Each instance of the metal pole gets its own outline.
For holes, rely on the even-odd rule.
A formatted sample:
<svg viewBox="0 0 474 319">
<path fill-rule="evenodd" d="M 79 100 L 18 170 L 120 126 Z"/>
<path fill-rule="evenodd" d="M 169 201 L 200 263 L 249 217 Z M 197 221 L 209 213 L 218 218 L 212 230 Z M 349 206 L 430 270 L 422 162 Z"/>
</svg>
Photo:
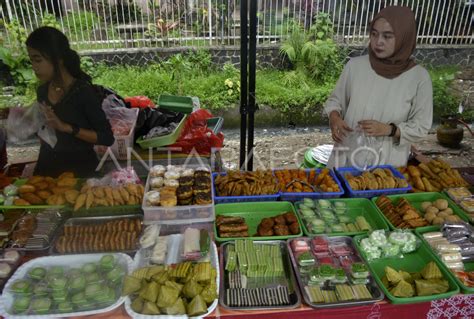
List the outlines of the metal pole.
<svg viewBox="0 0 474 319">
<path fill-rule="evenodd" d="M 212 44 L 212 0 L 208 0 L 208 18 L 209 36 L 209 42 L 211 46 Z"/>
<path fill-rule="evenodd" d="M 248 0 L 241 0 L 240 5 L 240 26 L 241 24 L 240 39 L 241 43 L 240 48 L 240 58 L 241 56 L 240 67 L 241 74 L 240 77 L 241 84 L 240 105 L 241 123 L 240 138 L 240 163 L 239 167 L 243 170 L 246 170 L 246 144 L 247 122 L 247 99 L 248 95 L 247 84 L 248 46 L 248 21 L 247 17 L 248 11 Z"/>
<path fill-rule="evenodd" d="M 9 19 L 8 23 L 9 21 L 9 23 L 13 20 L 13 16 L 9 1 L 10 0 L 6 0 L 6 6 Z"/>
<path fill-rule="evenodd" d="M 250 8 L 249 20 L 250 24 L 249 39 L 249 92 L 248 102 L 249 100 L 248 109 L 249 113 L 248 118 L 248 136 L 247 169 L 252 172 L 253 169 L 253 158 L 254 136 L 254 114 L 256 110 L 256 100 L 255 96 L 256 82 L 256 56 L 257 34 L 257 17 L 258 5 L 257 1 L 251 1 Z"/>
</svg>

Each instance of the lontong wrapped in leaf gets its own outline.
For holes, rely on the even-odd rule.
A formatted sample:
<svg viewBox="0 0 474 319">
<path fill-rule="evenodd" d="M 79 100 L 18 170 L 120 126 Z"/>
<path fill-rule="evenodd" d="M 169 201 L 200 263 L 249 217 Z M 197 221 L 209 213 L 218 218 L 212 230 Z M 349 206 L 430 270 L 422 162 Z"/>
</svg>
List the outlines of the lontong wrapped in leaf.
<svg viewBox="0 0 474 319">
<path fill-rule="evenodd" d="M 418 297 L 419 296 L 424 296 L 438 294 L 446 292 L 449 288 L 449 284 L 446 280 L 442 279 L 432 279 L 428 280 L 415 280 L 415 284 Z"/>
<path fill-rule="evenodd" d="M 188 305 L 187 310 L 187 314 L 190 316 L 196 316 L 204 314 L 207 312 L 207 306 L 202 296 L 200 295 L 196 295 Z"/>
<path fill-rule="evenodd" d="M 203 288 L 201 285 L 199 285 L 195 279 L 192 279 L 185 284 L 183 288 L 183 292 L 184 296 L 191 299 L 193 298 L 202 292 Z"/>
<path fill-rule="evenodd" d="M 163 308 L 163 312 L 169 315 L 185 315 L 186 313 L 186 308 L 182 298 L 178 298 L 172 306 Z"/>
<path fill-rule="evenodd" d="M 396 297 L 411 297 L 413 296 L 415 292 L 413 288 L 410 284 L 403 280 L 402 280 L 397 283 L 397 285 L 390 290 L 391 294 Z"/>
<path fill-rule="evenodd" d="M 157 302 L 158 307 L 163 308 L 169 307 L 173 305 L 176 301 L 177 300 L 180 293 L 180 291 L 176 288 L 163 285 L 160 287 L 160 291 Z"/>
<path fill-rule="evenodd" d="M 126 275 L 124 279 L 122 291 L 122 296 L 126 296 L 130 294 L 134 293 L 140 290 L 141 286 L 141 280 L 135 277 Z"/>
</svg>

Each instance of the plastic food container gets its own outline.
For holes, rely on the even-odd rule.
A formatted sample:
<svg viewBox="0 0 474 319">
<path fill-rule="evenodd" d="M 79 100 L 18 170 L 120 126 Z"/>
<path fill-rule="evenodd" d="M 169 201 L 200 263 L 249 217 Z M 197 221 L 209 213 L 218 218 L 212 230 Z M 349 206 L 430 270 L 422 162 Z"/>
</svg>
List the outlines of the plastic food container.
<svg viewBox="0 0 474 319">
<path fill-rule="evenodd" d="M 167 109 L 172 111 L 179 112 L 187 114 L 191 113 L 193 110 L 193 101 L 192 97 L 187 96 L 183 96 L 167 95 L 163 94 L 159 96 L 158 104 L 159 106 Z"/>
<path fill-rule="evenodd" d="M 212 203 L 208 205 L 193 205 L 181 206 L 165 207 L 148 205 L 146 201 L 146 196 L 143 197 L 142 208 L 144 212 L 144 223 L 147 224 L 153 223 L 168 224 L 176 224 L 174 225 L 206 222 L 211 222 L 215 220 L 214 199 L 214 189 L 211 184 L 212 199 L 213 199 Z M 150 184 L 151 179 L 149 175 L 145 188 L 145 194 L 151 189 Z M 195 169 L 203 166 L 195 165 L 188 165 L 183 168 L 188 168 Z M 210 167 L 205 167 L 209 170 L 210 172 Z"/>
<path fill-rule="evenodd" d="M 142 149 L 146 149 L 165 146 L 175 143 L 180 136 L 186 122 L 188 116 L 184 115 L 176 128 L 173 132 L 169 134 L 148 139 L 144 139 L 142 135 L 137 139 L 137 143 Z"/>
<path fill-rule="evenodd" d="M 281 196 L 281 200 L 286 201 L 298 201 L 304 198 L 318 199 L 331 198 L 337 198 L 343 195 L 344 191 L 340 181 L 339 180 L 333 170 L 329 170 L 329 174 L 333 179 L 339 188 L 339 192 L 296 192 L 298 193 L 290 192 L 280 192 Z M 306 175 L 313 169 L 305 169 Z M 318 175 L 321 171 L 321 169 L 314 169 Z"/>
<path fill-rule="evenodd" d="M 457 203 L 458 203 L 462 200 L 467 198 L 471 198 L 473 194 L 465 187 L 458 187 L 454 188 L 450 188 L 446 190 L 446 192 L 451 199 Z"/>
<path fill-rule="evenodd" d="M 350 197 L 367 198 L 371 198 L 376 196 L 394 194 L 399 194 L 406 193 L 412 190 L 412 188 L 408 183 L 408 187 L 400 188 L 385 189 L 371 190 L 353 190 L 350 186 L 347 180 L 344 176 L 348 173 L 352 174 L 354 176 L 359 176 L 362 172 L 353 167 L 344 167 L 336 169 L 336 173 L 341 179 L 345 187 L 348 191 L 349 198 Z M 375 169 L 376 168 L 389 169 L 395 177 L 405 179 L 403 175 L 391 165 L 382 165 L 374 167 L 370 167 L 369 170 Z"/>
<path fill-rule="evenodd" d="M 448 298 L 458 293 L 459 293 L 459 288 L 449 271 L 445 268 L 439 260 L 435 258 L 430 250 L 424 242 L 415 252 L 404 255 L 404 258 L 389 258 L 375 259 L 367 262 L 370 271 L 386 296 L 394 304 L 404 304 L 422 302 L 426 302 L 434 300 Z M 382 279 L 385 275 L 385 267 L 388 266 L 397 271 L 401 270 L 412 273 L 413 272 L 420 272 L 430 261 L 434 261 L 443 275 L 443 277 L 449 284 L 449 288 L 447 292 L 428 296 L 415 296 L 403 298 L 393 296 L 383 282 Z M 367 238 L 367 235 L 359 235 L 354 238 L 354 243 L 358 251 L 361 251 L 359 244 L 362 239 Z"/>
<path fill-rule="evenodd" d="M 247 203 L 241 203 L 219 204 L 215 207 L 216 216 L 222 215 L 224 216 L 241 217 L 245 218 L 245 222 L 248 226 L 248 231 L 249 237 L 245 237 L 245 238 L 257 240 L 284 240 L 291 238 L 299 237 L 303 234 L 301 226 L 301 222 L 298 216 L 295 212 L 294 207 L 290 202 L 264 202 L 254 203 L 251 202 Z M 255 236 L 257 233 L 259 225 L 264 218 L 268 218 L 283 214 L 289 212 L 295 213 L 299 226 L 300 230 L 298 234 L 292 234 L 284 236 L 280 236 L 276 235 L 272 236 Z M 215 241 L 220 242 L 227 241 L 237 239 L 237 238 L 220 237 L 217 226 L 215 223 L 214 233 L 215 233 Z"/>
</svg>

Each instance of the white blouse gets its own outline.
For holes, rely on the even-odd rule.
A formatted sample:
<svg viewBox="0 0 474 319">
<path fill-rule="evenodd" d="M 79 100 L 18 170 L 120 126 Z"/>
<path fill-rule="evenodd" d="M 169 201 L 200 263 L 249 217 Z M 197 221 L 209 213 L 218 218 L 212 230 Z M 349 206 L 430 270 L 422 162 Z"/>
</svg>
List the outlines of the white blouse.
<svg viewBox="0 0 474 319">
<path fill-rule="evenodd" d="M 388 164 L 398 167 L 406 165 L 410 151 L 410 147 L 427 134 L 432 125 L 433 109 L 433 99 L 431 79 L 426 69 L 418 65 L 405 72 L 393 79 L 387 79 L 375 73 L 370 64 L 368 55 L 351 59 L 345 66 L 333 92 L 325 104 L 324 110 L 328 115 L 335 110 L 339 112 L 347 125 L 354 129 L 360 120 L 375 120 L 386 123 L 394 123 L 399 127 L 401 135 L 399 140 L 392 137 L 385 136 L 376 138 L 381 147 L 379 165 Z M 352 166 L 347 151 L 338 152 L 337 162 L 334 150 L 328 162 L 328 168 L 337 167 Z M 336 143 L 335 147 L 340 146 Z"/>
</svg>

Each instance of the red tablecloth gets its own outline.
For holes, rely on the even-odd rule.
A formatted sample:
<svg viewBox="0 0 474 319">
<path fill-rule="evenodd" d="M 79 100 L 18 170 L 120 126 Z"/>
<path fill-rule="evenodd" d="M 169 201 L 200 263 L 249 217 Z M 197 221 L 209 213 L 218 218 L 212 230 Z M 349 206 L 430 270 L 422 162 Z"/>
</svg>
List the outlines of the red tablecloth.
<svg viewBox="0 0 474 319">
<path fill-rule="evenodd" d="M 339 319 L 356 318 L 379 319 L 379 318 L 410 319 L 414 319 L 427 318 L 431 319 L 474 318 L 474 295 L 457 295 L 448 299 L 436 300 L 431 302 L 403 305 L 396 305 L 383 301 L 370 306 L 352 307 L 329 309 L 313 309 L 303 305 L 295 309 L 280 311 L 231 311 L 218 307 L 208 318 L 243 319 L 279 319 L 318 318 Z M 125 319 L 129 318 L 123 306 L 113 311 L 98 315 L 76 318 L 92 318 L 97 319 L 104 318 Z"/>
</svg>

